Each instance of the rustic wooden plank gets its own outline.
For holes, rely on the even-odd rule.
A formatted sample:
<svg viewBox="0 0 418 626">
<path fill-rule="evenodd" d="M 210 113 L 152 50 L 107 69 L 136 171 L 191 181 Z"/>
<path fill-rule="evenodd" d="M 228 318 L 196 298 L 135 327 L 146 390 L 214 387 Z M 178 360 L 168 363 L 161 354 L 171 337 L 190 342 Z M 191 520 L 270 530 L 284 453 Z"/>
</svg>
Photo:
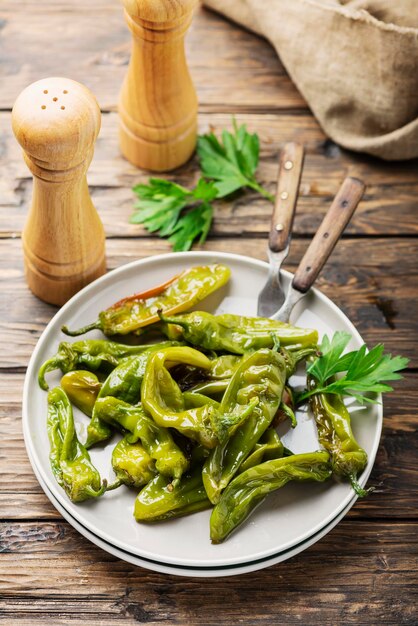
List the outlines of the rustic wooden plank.
<svg viewBox="0 0 418 626">
<path fill-rule="evenodd" d="M 416 373 L 406 373 L 405 379 L 396 383 L 395 392 L 386 396 L 384 402 L 385 415 L 382 439 L 369 484 L 375 486 L 376 490 L 367 498 L 357 503 L 350 513 L 350 517 L 375 518 L 417 519 L 416 503 L 410 494 L 418 492 L 418 469 L 416 463 L 418 448 L 416 407 L 418 402 L 418 390 L 416 386 Z M 34 475 L 25 451 L 21 427 L 21 402 L 24 373 L 3 375 L 0 384 L 0 438 L 2 442 L 2 450 L 0 454 L 0 506 L 1 516 L 6 519 L 53 519 L 59 516 L 42 492 Z"/>
<path fill-rule="evenodd" d="M 32 623 L 31 619 L 49 619 L 53 624 L 77 623 L 82 615 L 83 623 L 112 624 L 123 620 L 124 624 L 145 623 L 155 625 L 162 623 L 208 625 L 226 624 L 238 621 L 247 625 L 277 623 L 277 615 L 285 624 L 300 624 L 301 620 L 316 624 L 415 624 L 418 618 L 416 601 L 417 545 L 409 542 L 418 531 L 418 524 L 364 523 L 344 520 L 326 537 L 303 553 L 286 562 L 258 572 L 231 578 L 202 580 L 164 575 L 143 570 L 112 557 L 88 542 L 65 523 L 1 524 L 2 549 L 0 587 L 3 594 L 2 614 L 10 625 Z"/>
<path fill-rule="evenodd" d="M 346 233 L 368 235 L 417 235 L 418 223 L 416 216 L 416 199 L 418 195 L 417 161 L 404 164 L 385 164 L 371 158 L 348 153 L 327 142 L 320 128 L 310 115 L 237 115 L 239 122 L 246 122 L 251 130 L 257 132 L 261 139 L 261 160 L 259 170 L 259 178 L 271 192 L 275 192 L 279 150 L 286 141 L 297 139 L 305 143 L 307 151 L 294 230 L 296 234 L 313 235 L 344 177 L 349 174 L 361 177 L 367 184 L 366 193 Z M 144 228 L 128 223 L 135 199 L 131 189 L 133 185 L 148 180 L 148 174 L 133 167 L 119 155 L 116 114 L 103 115 L 102 128 L 89 174 L 89 180 L 92 197 L 104 223 L 107 236 L 145 236 Z M 0 236 L 8 236 L 21 232 L 27 214 L 31 196 L 32 180 L 11 130 L 9 113 L 1 113 L 0 119 L 0 159 L 3 175 L 0 179 Z M 272 205 L 254 193 L 237 194 L 231 201 L 217 201 L 213 235 L 267 234 Z M 201 114 L 199 120 L 201 132 L 206 132 L 210 126 L 220 130 L 231 125 L 231 117 L 224 114 Z M 193 185 L 200 174 L 196 158 L 169 177 L 185 185 Z"/>
<path fill-rule="evenodd" d="M 0 75 L 3 79 L 0 97 L 0 108 L 10 108 L 19 92 L 30 83 L 44 76 L 66 75 L 87 85 L 96 95 L 103 110 L 116 110 L 118 95 L 130 56 L 130 34 L 124 22 L 122 7 L 111 0 L 90 4 L 88 12 L 80 1 L 68 3 L 58 2 L 27 2 L 17 12 L 14 0 L 4 0 L 0 8 L 2 52 L 0 64 Z M 186 42 L 187 56 L 201 107 L 234 110 L 253 108 L 288 109 L 306 108 L 305 102 L 285 72 L 272 47 L 264 40 L 251 34 L 210 11 L 198 9 Z M 48 45 L 45 45 L 45 33 L 48 33 Z"/>
<path fill-rule="evenodd" d="M 367 343 L 372 344 L 384 341 L 387 349 L 395 353 L 401 353 L 411 358 L 411 366 L 418 367 L 418 319 L 413 313 L 418 307 L 417 272 L 418 239 L 408 238 L 378 239 L 372 240 L 347 238 L 338 243 L 333 255 L 317 282 L 318 287 L 336 302 L 355 324 Z M 3 367 L 25 367 L 38 338 L 44 327 L 56 310 L 53 306 L 43 303 L 30 293 L 24 280 L 21 248 L 19 239 L 7 239 L 1 241 L 0 270 L 0 283 L 5 297 L 0 302 L 0 325 L 3 347 Z M 109 270 L 132 260 L 171 251 L 169 244 L 164 240 L 148 238 L 144 239 L 111 239 L 107 241 L 107 257 Z M 266 240 L 262 238 L 237 237 L 209 239 L 202 249 L 218 252 L 227 250 L 239 254 L 245 251 L 248 256 L 263 259 L 266 254 Z M 294 270 L 307 246 L 304 240 L 294 239 L 286 267 Z"/>
</svg>

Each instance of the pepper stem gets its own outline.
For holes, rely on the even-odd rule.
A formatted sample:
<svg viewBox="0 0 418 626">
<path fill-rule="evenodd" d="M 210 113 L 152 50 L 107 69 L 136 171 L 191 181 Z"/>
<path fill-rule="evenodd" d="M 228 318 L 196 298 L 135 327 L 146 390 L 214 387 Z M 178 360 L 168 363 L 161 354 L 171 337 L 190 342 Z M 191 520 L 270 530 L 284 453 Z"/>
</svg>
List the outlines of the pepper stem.
<svg viewBox="0 0 418 626">
<path fill-rule="evenodd" d="M 38 377 L 38 381 L 39 385 L 43 390 L 47 391 L 49 390 L 49 386 L 46 381 L 45 376 L 48 372 L 58 369 L 61 361 L 61 358 L 56 355 L 43 363 L 39 370 Z"/>
<path fill-rule="evenodd" d="M 61 331 L 65 334 L 72 337 L 81 335 L 86 333 L 92 330 L 98 329 L 101 330 L 101 325 L 99 319 L 98 321 L 80 328 L 76 330 L 69 330 L 67 326 L 65 325 L 61 327 Z"/>
<path fill-rule="evenodd" d="M 121 486 L 123 483 L 121 480 L 117 479 L 111 483 L 106 485 L 106 492 L 114 490 Z M 104 480 L 103 482 L 108 482 Z"/>
<path fill-rule="evenodd" d="M 291 427 L 294 428 L 297 426 L 297 420 L 294 412 L 291 407 L 284 402 L 282 401 L 280 405 L 280 408 L 291 421 Z"/>
<path fill-rule="evenodd" d="M 352 487 L 356 494 L 359 498 L 363 498 L 370 494 L 374 489 L 374 487 L 371 487 L 367 489 L 362 488 L 358 482 L 356 476 L 350 474 L 349 479 Z"/>
<path fill-rule="evenodd" d="M 106 479 L 103 479 L 101 487 L 97 490 L 90 486 L 85 486 L 84 491 L 88 496 L 93 498 L 102 496 L 108 489 L 108 484 Z"/>
</svg>

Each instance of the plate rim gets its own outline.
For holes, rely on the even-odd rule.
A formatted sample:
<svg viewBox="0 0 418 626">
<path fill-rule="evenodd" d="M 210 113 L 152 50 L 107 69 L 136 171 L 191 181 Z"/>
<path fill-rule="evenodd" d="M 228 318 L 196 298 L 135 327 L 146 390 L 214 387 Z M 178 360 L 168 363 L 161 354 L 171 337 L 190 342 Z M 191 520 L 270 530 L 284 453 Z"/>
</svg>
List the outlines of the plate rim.
<svg viewBox="0 0 418 626">
<path fill-rule="evenodd" d="M 244 255 L 239 255 L 234 253 L 210 251 L 190 251 L 157 255 L 135 260 L 111 270 L 82 289 L 55 313 L 40 336 L 30 359 L 26 372 L 23 390 L 22 421 L 24 440 L 33 469 L 35 464 L 48 488 L 60 504 L 66 509 L 67 495 L 45 475 L 42 467 L 38 467 L 37 456 L 29 430 L 29 402 L 30 380 L 38 354 L 42 348 L 50 330 L 56 323 L 57 316 L 65 315 L 66 311 L 90 292 L 94 292 L 101 288 L 102 284 L 111 283 L 119 275 L 129 271 L 136 266 L 143 268 L 153 263 L 168 262 L 172 259 L 182 259 L 199 258 L 213 261 L 225 262 L 229 259 L 239 263 L 250 264 L 268 271 L 269 266 L 267 262 Z M 381 402 L 376 408 L 376 427 L 374 435 L 373 445 L 368 456 L 368 463 L 359 480 L 360 485 L 364 486 L 368 479 L 373 467 L 381 437 L 383 421 L 383 406 Z M 348 493 L 328 516 L 304 534 L 295 542 L 290 541 L 284 545 L 281 551 L 286 550 L 312 536 L 328 525 L 347 505 L 351 500 L 352 496 Z M 311 290 L 316 297 L 346 321 L 352 330 L 352 336 L 359 342 L 364 342 L 359 332 L 344 312 L 329 298 L 314 286 Z M 205 559 L 205 567 L 223 567 L 246 563 L 245 558 L 229 557 L 213 561 Z M 122 550 L 129 552 L 120 540 L 112 538 L 107 532 L 100 532 L 100 537 L 108 543 Z M 83 519 L 82 507 L 78 515 L 70 513 L 80 524 L 94 534 L 98 533 L 93 528 L 93 524 Z M 156 561 L 155 555 L 141 548 L 138 552 L 138 557 Z M 184 562 L 175 557 L 167 557 L 166 564 L 184 566 Z M 274 549 L 262 551 L 257 558 L 264 559 L 275 553 Z M 187 558 L 187 567 L 197 566 L 203 561 Z M 289 282 L 294 274 L 282 269 L 281 274 Z M 357 500 L 355 496 L 353 503 Z"/>
</svg>

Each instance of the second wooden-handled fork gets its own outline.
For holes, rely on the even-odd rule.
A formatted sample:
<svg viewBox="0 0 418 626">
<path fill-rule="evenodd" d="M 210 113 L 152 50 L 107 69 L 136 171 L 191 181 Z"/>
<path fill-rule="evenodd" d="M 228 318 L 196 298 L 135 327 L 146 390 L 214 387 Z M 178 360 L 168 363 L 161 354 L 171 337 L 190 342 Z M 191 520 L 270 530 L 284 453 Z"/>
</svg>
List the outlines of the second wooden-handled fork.
<svg viewBox="0 0 418 626">
<path fill-rule="evenodd" d="M 343 182 L 297 269 L 287 293 L 284 293 L 280 279 L 280 266 L 288 254 L 304 158 L 304 151 L 301 145 L 294 143 L 285 144 L 281 154 L 276 199 L 272 217 L 268 250 L 270 265 L 268 279 L 258 298 L 258 315 L 288 322 L 291 311 L 295 305 L 309 290 L 326 262 L 363 196 L 365 185 L 361 180 L 348 176 Z"/>
</svg>

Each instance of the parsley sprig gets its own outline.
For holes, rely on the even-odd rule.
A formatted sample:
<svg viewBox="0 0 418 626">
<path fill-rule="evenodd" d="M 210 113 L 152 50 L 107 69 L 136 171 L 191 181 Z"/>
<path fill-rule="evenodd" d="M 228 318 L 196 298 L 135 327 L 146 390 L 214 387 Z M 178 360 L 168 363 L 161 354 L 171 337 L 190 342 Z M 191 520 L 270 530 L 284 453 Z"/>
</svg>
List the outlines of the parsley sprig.
<svg viewBox="0 0 418 626">
<path fill-rule="evenodd" d="M 212 220 L 213 211 L 211 202 L 218 194 L 213 182 L 200 179 L 195 187 L 190 190 L 182 186 L 167 180 L 156 178 L 151 178 L 148 184 L 138 184 L 132 189 L 138 197 L 133 214 L 130 219 L 131 223 L 143 224 L 149 232 L 156 232 L 162 237 L 168 237 L 175 251 L 181 251 L 190 249 L 194 239 L 199 237 L 200 244 L 205 240 Z M 186 208 L 190 210 L 183 213 Z"/>
<path fill-rule="evenodd" d="M 257 134 L 248 133 L 245 125 L 238 126 L 237 121 L 233 119 L 234 134 L 224 130 L 222 134 L 222 141 L 220 141 L 213 132 L 198 137 L 197 151 L 200 161 L 203 176 L 216 181 L 215 185 L 218 191 L 217 198 L 222 198 L 240 189 L 247 187 L 255 190 L 272 202 L 275 198 L 257 182 L 255 175 L 259 160 L 259 139 Z"/>
<path fill-rule="evenodd" d="M 308 390 L 300 395 L 297 400 L 299 404 L 315 394 L 328 393 L 355 397 L 361 404 L 368 403 L 377 403 L 376 398 L 365 395 L 392 391 L 392 387 L 385 382 L 403 378 L 398 372 L 407 366 L 409 359 L 399 356 L 393 357 L 389 354 L 384 354 L 384 346 L 380 343 L 369 351 L 364 344 L 359 350 L 343 353 L 351 338 L 350 333 L 339 331 L 334 334 L 331 340 L 325 335 L 320 347 L 320 354 L 307 368 L 308 373 L 315 378 L 317 384 L 315 389 Z"/>
<path fill-rule="evenodd" d="M 234 118 L 233 123 L 233 133 L 223 130 L 221 141 L 211 132 L 198 138 L 197 150 L 203 175 L 193 189 L 188 189 L 176 183 L 158 178 L 151 178 L 147 184 L 138 184 L 132 189 L 138 197 L 130 222 L 136 224 L 142 224 L 149 232 L 156 233 L 161 237 L 168 237 L 174 251 L 182 251 L 189 250 L 196 239 L 200 244 L 205 241 L 213 219 L 213 200 L 225 197 L 243 188 L 251 188 L 273 202 L 273 196 L 259 184 L 255 177 L 259 159 L 259 140 L 257 135 L 248 133 L 245 125 L 238 126 Z"/>
</svg>

